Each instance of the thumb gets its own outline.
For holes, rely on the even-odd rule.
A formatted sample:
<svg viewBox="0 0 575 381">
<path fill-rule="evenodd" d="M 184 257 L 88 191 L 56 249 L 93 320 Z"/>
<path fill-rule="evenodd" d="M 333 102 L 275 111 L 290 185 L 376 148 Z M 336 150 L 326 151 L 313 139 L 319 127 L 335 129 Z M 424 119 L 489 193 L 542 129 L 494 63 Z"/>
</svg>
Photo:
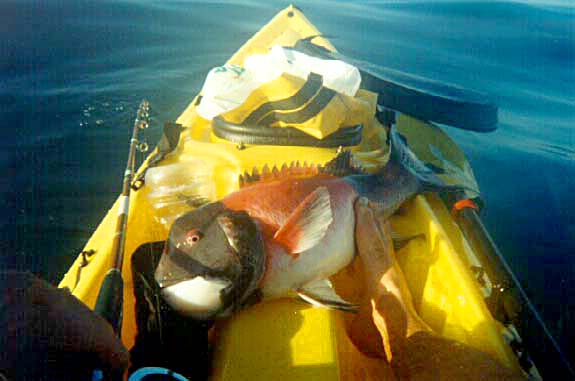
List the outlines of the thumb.
<svg viewBox="0 0 575 381">
<path fill-rule="evenodd" d="M 373 211 L 368 205 L 368 201 L 364 198 L 359 198 L 355 205 L 355 215 L 356 219 L 355 236 L 356 246 L 358 253 L 362 260 L 367 274 L 376 277 L 383 274 L 393 263 L 391 241 L 384 235 L 381 229 Z"/>
<path fill-rule="evenodd" d="M 84 358 L 89 357 L 100 366 L 106 369 L 125 369 L 129 364 L 129 353 L 106 320 L 98 315 L 68 291 L 56 288 L 37 278 L 37 283 L 33 287 L 36 303 L 44 306 L 45 315 L 43 319 L 50 322 L 47 329 L 51 338 L 50 350 L 54 352 L 67 352 L 71 355 L 78 354 L 78 358 Z"/>
</svg>

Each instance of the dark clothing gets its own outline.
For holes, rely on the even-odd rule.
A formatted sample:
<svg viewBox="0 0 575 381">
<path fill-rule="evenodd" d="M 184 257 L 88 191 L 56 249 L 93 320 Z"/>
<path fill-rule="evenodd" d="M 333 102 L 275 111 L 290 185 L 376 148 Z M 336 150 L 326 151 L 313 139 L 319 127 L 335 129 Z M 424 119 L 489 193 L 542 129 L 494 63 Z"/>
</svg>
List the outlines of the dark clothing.
<svg viewBox="0 0 575 381">
<path fill-rule="evenodd" d="M 210 358 L 210 350 L 208 342 L 208 330 L 212 326 L 212 322 L 197 321 L 180 315 L 172 310 L 163 300 L 160 295 L 160 291 L 154 279 L 154 272 L 162 253 L 164 242 L 156 242 L 143 245 L 136 250 L 132 257 L 132 266 L 136 304 L 136 318 L 138 330 L 135 344 L 131 351 L 132 370 L 147 366 L 157 366 L 167 368 L 195 380 L 207 379 L 209 370 Z"/>
</svg>

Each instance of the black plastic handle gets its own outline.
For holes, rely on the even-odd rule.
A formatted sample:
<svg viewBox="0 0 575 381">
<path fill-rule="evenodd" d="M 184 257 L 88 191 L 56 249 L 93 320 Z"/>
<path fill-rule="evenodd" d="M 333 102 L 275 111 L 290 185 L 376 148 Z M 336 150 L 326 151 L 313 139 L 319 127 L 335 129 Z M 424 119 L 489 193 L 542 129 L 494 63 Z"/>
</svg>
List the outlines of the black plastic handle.
<svg viewBox="0 0 575 381">
<path fill-rule="evenodd" d="M 94 311 L 108 321 L 118 336 L 120 337 L 122 324 L 123 296 L 123 278 L 120 270 L 113 268 L 107 272 L 100 288 Z M 98 369 L 93 371 L 92 376 L 92 381 L 119 381 L 123 379 L 121 372 L 114 372 L 110 373 Z"/>
<path fill-rule="evenodd" d="M 94 311 L 107 320 L 112 326 L 117 335 L 120 336 L 120 332 L 122 320 L 123 298 L 123 281 L 121 273 L 118 269 L 111 269 L 106 274 L 101 286 L 95 306 Z"/>
</svg>

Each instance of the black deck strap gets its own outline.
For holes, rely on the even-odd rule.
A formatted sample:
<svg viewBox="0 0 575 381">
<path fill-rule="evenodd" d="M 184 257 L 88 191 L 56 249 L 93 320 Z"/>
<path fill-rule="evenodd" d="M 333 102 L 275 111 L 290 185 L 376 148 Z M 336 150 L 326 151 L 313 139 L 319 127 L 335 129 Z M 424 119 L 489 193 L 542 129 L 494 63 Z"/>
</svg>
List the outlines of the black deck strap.
<svg viewBox="0 0 575 381">
<path fill-rule="evenodd" d="M 437 81 L 351 58 L 329 50 L 312 42 L 316 35 L 299 40 L 292 49 L 316 57 L 326 59 L 337 59 L 353 65 L 359 69 L 362 77 L 361 88 L 378 93 L 378 104 L 424 121 L 430 121 L 462 129 L 480 132 L 489 132 L 497 129 L 498 117 L 498 108 L 485 94 L 461 88 L 455 85 Z"/>
<path fill-rule="evenodd" d="M 328 148 L 335 148 L 341 146 L 353 146 L 357 145 L 361 142 L 362 134 L 362 125 L 342 128 L 322 139 L 318 139 L 299 130 L 293 127 L 271 127 L 259 125 L 241 125 L 230 123 L 219 117 L 215 117 L 212 122 L 212 129 L 215 135 L 221 138 L 235 143 L 265 145 L 300 146 L 304 146 Z"/>
<path fill-rule="evenodd" d="M 249 114 L 247 118 L 242 121 L 242 124 L 250 125 L 259 124 L 267 124 L 262 122 L 265 117 L 275 112 L 296 112 L 301 108 L 311 101 L 322 88 L 323 82 L 323 77 L 315 73 L 311 72 L 306 81 L 296 94 L 283 99 L 264 103 Z"/>
<path fill-rule="evenodd" d="M 164 125 L 164 130 L 156 149 L 149 159 L 146 168 L 141 172 L 138 175 L 132 184 L 132 189 L 136 191 L 141 188 L 144 184 L 145 175 L 148 169 L 157 166 L 159 162 L 163 160 L 165 156 L 174 150 L 178 144 L 181 132 L 185 128 L 181 125 L 174 122 L 166 122 Z"/>
<path fill-rule="evenodd" d="M 312 101 L 299 110 L 287 111 L 283 111 L 276 110 L 271 112 L 259 122 L 263 125 L 270 125 L 276 122 L 282 122 L 288 124 L 300 124 L 314 117 L 326 107 L 330 101 L 334 98 L 337 93 L 333 90 L 325 87 L 322 87 L 314 97 Z"/>
</svg>

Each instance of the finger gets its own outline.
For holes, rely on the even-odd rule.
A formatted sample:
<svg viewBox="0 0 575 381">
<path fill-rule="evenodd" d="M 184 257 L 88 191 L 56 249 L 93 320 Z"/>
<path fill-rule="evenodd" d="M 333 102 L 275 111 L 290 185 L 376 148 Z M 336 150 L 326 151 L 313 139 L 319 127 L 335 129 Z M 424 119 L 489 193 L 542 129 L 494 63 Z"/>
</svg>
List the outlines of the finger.
<svg viewBox="0 0 575 381">
<path fill-rule="evenodd" d="M 375 224 L 377 226 L 381 225 L 387 221 L 382 218 L 378 218 L 379 215 L 377 205 L 371 203 L 368 199 L 364 197 L 359 197 L 355 204 L 356 215 L 358 214 L 367 218 L 368 220 L 372 220 Z"/>
<path fill-rule="evenodd" d="M 356 204 L 356 241 L 361 255 L 369 253 L 366 253 L 375 249 L 382 250 L 387 250 L 388 239 L 384 235 L 383 230 L 373 211 L 366 202 L 360 199 Z"/>
<path fill-rule="evenodd" d="M 76 298 L 70 294 L 60 290 L 65 295 L 66 303 L 61 305 L 67 309 L 61 312 L 66 315 L 73 314 L 76 318 L 76 324 L 68 326 L 67 333 L 72 337 L 79 335 L 83 336 L 88 343 L 87 348 L 76 348 L 79 350 L 86 350 L 90 347 L 90 351 L 96 358 L 98 363 L 105 369 L 125 369 L 129 364 L 129 354 L 112 328 L 110 324 L 91 310 Z"/>
<path fill-rule="evenodd" d="M 384 237 L 377 220 L 372 210 L 367 204 L 365 200 L 359 199 L 356 203 L 355 207 L 356 219 L 356 225 L 355 236 L 358 253 L 362 260 L 366 271 L 373 276 L 379 275 L 387 270 L 392 263 L 392 259 L 390 257 L 392 248 L 389 240 Z"/>
<path fill-rule="evenodd" d="M 357 200 L 355 204 L 356 226 L 356 234 L 359 239 L 359 243 L 369 242 L 371 237 L 377 236 L 379 233 L 374 224 L 374 214 L 372 210 L 368 205 L 367 198 L 362 197 Z"/>
<path fill-rule="evenodd" d="M 128 368 L 130 361 L 130 357 L 129 353 L 110 325 L 103 319 L 98 316 L 100 323 L 97 325 L 96 330 L 97 334 L 95 342 L 94 351 L 98 358 L 99 362 L 103 368 L 107 369 L 124 370 Z"/>
</svg>

